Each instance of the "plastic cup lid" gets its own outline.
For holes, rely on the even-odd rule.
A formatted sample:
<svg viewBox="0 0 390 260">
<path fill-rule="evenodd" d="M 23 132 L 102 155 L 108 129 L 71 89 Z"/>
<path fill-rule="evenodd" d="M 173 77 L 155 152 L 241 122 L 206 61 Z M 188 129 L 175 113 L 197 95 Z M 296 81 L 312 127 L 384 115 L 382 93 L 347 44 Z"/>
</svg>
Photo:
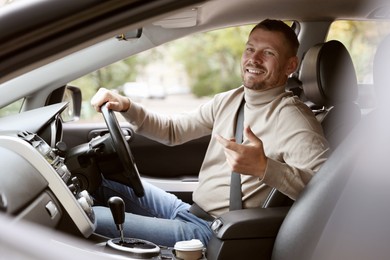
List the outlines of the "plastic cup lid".
<svg viewBox="0 0 390 260">
<path fill-rule="evenodd" d="M 203 244 L 200 240 L 196 239 L 191 239 L 193 240 L 182 241 L 176 242 L 174 246 L 175 251 L 176 250 L 185 251 L 189 251 L 202 250 L 203 248 Z"/>
</svg>

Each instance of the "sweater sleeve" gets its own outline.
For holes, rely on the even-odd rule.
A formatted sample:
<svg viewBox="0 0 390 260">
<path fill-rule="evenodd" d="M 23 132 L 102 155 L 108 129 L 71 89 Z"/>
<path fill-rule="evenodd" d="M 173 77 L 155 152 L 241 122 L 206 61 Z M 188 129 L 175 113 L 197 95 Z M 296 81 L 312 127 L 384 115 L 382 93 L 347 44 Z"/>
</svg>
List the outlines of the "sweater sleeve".
<svg viewBox="0 0 390 260">
<path fill-rule="evenodd" d="M 201 106 L 197 109 L 187 113 L 178 114 L 170 116 L 171 115 L 164 115 L 155 113 L 146 109 L 141 105 L 132 101 L 128 111 L 120 113 L 133 126 L 135 131 L 140 134 L 151 139 L 170 146 L 177 145 L 206 135 L 211 133 L 213 119 L 212 116 L 212 102 L 210 101 Z"/>
<path fill-rule="evenodd" d="M 317 171 L 318 171 L 327 158 L 329 150 L 327 142 L 323 135 L 321 126 L 314 116 L 307 114 L 312 112 L 301 106 L 286 106 L 279 114 L 278 122 L 273 130 L 275 134 L 274 139 L 278 146 L 278 158 L 273 158 L 268 155 L 268 161 L 263 181 L 268 185 L 277 189 L 286 195 L 295 200 L 299 194 Z"/>
</svg>

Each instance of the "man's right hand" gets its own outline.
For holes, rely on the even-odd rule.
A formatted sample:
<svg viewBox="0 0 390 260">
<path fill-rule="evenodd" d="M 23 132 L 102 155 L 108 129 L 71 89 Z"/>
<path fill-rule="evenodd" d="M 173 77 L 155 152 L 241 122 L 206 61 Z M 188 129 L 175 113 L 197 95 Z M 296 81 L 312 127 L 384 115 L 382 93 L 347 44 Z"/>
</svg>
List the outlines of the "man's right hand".
<svg viewBox="0 0 390 260">
<path fill-rule="evenodd" d="M 91 104 L 97 112 L 101 112 L 101 106 L 105 103 L 107 103 L 107 108 L 118 112 L 123 112 L 127 111 L 130 107 L 130 100 L 127 98 L 119 94 L 101 87 L 97 92 L 92 98 L 91 100 Z"/>
<path fill-rule="evenodd" d="M 215 137 L 217 140 L 224 148 L 226 159 L 227 162 L 233 171 L 237 172 L 242 174 L 255 176 L 263 180 L 266 171 L 268 160 L 267 156 L 265 154 L 262 140 L 254 134 L 249 126 L 244 127 L 244 133 L 247 138 L 248 142 L 245 144 L 239 144 L 235 142 L 235 139 L 227 139 L 217 134 Z"/>
</svg>

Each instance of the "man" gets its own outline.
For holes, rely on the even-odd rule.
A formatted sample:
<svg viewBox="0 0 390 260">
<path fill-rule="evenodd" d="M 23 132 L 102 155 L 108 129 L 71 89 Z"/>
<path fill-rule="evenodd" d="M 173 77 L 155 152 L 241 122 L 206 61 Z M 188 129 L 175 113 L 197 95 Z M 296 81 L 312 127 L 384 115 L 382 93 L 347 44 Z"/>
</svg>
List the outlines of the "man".
<svg viewBox="0 0 390 260">
<path fill-rule="evenodd" d="M 213 99 L 191 113 L 170 117 L 155 114 L 124 97 L 101 88 L 92 99 L 91 103 L 98 112 L 102 104 L 108 101 L 108 108 L 120 112 L 133 125 L 138 133 L 168 145 L 175 145 L 206 135 L 213 134 L 199 174 L 199 184 L 193 195 L 194 202 L 214 218 L 229 210 L 230 178 L 232 170 L 241 173 L 242 195 L 242 203 L 244 208 L 260 207 L 273 186 L 294 200 L 327 158 L 328 145 L 323 135 L 321 127 L 312 113 L 307 107 L 289 92 L 284 92 L 288 76 L 298 67 L 297 51 L 299 44 L 294 31 L 282 21 L 272 20 L 265 20 L 253 28 L 249 36 L 241 61 L 243 86 L 227 92 L 216 95 Z M 206 245 L 212 233 L 209 221 L 189 212 L 190 205 L 163 191 L 145 182 L 145 197 L 137 198 L 129 187 L 105 180 L 97 196 L 106 198 L 116 195 L 122 197 L 126 203 L 126 212 L 135 213 L 127 217 L 124 226 L 126 235 L 151 241 L 157 244 L 171 246 L 177 241 L 198 238 Z M 110 213 L 105 207 L 96 207 L 95 211 L 97 216 L 97 232 L 109 236 L 117 236 L 117 232 Z M 245 100 L 244 113 L 244 132 L 242 144 L 236 143 L 234 139 L 237 112 L 243 99 Z"/>
</svg>

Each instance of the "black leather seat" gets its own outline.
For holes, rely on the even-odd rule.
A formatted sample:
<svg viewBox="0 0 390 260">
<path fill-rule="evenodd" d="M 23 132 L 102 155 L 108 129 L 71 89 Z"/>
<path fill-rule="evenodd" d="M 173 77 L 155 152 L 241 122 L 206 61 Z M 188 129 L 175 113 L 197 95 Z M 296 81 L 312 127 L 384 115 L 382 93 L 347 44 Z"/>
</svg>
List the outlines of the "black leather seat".
<svg viewBox="0 0 390 260">
<path fill-rule="evenodd" d="M 358 89 L 356 73 L 349 52 L 341 42 L 333 40 L 328 42 L 318 44 L 309 49 L 302 60 L 299 76 L 302 86 L 304 95 L 322 125 L 325 136 L 329 142 L 331 148 L 334 149 L 346 136 L 361 118 L 361 110 L 355 102 L 357 98 Z"/>
</svg>

